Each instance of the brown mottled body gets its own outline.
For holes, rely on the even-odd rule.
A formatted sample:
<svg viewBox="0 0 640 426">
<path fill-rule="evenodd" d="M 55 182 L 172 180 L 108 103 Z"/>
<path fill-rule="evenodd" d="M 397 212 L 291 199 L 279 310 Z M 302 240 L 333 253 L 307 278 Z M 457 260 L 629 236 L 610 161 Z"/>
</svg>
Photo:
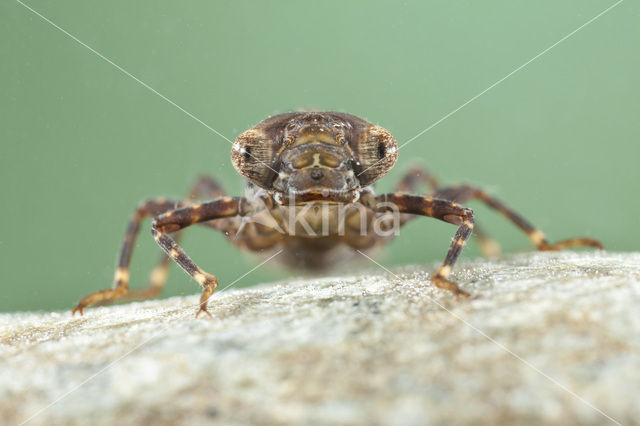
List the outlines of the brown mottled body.
<svg viewBox="0 0 640 426">
<path fill-rule="evenodd" d="M 142 203 L 133 215 L 125 235 L 113 288 L 92 293 L 81 300 L 73 312 L 81 312 L 89 305 L 117 300 L 152 297 L 158 294 L 166 280 L 170 258 L 203 287 L 198 313 L 207 312 L 207 302 L 219 283 L 215 276 L 200 269 L 177 244 L 183 229 L 195 224 L 201 224 L 223 232 L 229 241 L 241 249 L 267 254 L 277 250 L 283 251 L 277 259 L 293 267 L 318 270 L 361 250 L 369 250 L 383 245 L 395 236 L 400 227 L 416 216 L 432 217 L 458 226 L 443 263 L 431 277 L 432 283 L 457 295 L 469 295 L 448 278 L 452 267 L 473 232 L 486 256 L 496 256 L 500 247 L 477 228 L 472 211 L 461 204 L 476 199 L 496 210 L 522 230 L 539 250 L 554 250 L 577 246 L 602 247 L 598 241 L 587 238 L 577 238 L 550 244 L 544 235 L 522 217 L 482 190 L 469 186 L 441 187 L 436 179 L 425 170 L 413 169 L 399 182 L 395 193 L 376 195 L 370 186 L 391 169 L 397 158 L 398 146 L 391 133 L 358 117 L 344 113 L 327 112 L 323 113 L 289 113 L 272 116 L 238 136 L 233 146 L 231 156 L 234 168 L 249 181 L 245 197 L 229 197 L 214 180 L 205 177 L 199 178 L 186 201 L 150 200 Z M 144 217 L 153 217 L 151 229 L 154 239 L 166 253 L 151 274 L 148 288 L 138 291 L 129 290 L 129 268 L 133 247 Z M 432 188 L 424 195 L 409 195 L 423 183 Z M 204 198 L 210 201 L 196 202 Z"/>
</svg>

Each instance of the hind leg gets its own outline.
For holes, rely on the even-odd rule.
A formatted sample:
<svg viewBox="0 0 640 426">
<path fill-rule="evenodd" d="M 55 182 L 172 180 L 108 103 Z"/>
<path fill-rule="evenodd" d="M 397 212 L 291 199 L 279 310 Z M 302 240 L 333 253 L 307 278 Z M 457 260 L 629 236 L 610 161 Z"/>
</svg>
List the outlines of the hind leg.
<svg viewBox="0 0 640 426">
<path fill-rule="evenodd" d="M 463 203 L 469 200 L 477 200 L 482 202 L 491 208 L 497 211 L 525 233 L 538 250 L 559 250 L 567 248 L 582 246 L 593 247 L 603 249 L 601 243 L 594 239 L 588 238 L 574 238 L 557 242 L 553 244 L 549 243 L 543 232 L 536 228 L 528 221 L 494 197 L 482 190 L 468 185 L 461 185 L 438 189 L 434 197 L 452 200 L 458 203 Z"/>
</svg>

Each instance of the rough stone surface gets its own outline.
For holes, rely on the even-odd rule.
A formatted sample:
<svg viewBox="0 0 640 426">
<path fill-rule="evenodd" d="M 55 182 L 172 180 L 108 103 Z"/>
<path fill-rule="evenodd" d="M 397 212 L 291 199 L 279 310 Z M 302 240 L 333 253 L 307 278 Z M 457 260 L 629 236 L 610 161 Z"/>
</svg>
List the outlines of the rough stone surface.
<svg viewBox="0 0 640 426">
<path fill-rule="evenodd" d="M 612 424 L 610 417 L 624 424 L 638 423 L 640 409 L 640 254 L 586 253 L 536 253 L 512 256 L 496 262 L 479 261 L 460 263 L 453 275 L 475 298 L 460 301 L 428 284 L 428 273 L 436 266 L 395 269 L 395 275 L 375 268 L 349 276 L 296 280 L 216 294 L 209 305 L 215 319 L 194 318 L 198 296 L 90 309 L 80 318 L 72 318 L 69 312 L 0 314 L 0 418 L 7 424 L 67 424 L 397 424 Z"/>
</svg>

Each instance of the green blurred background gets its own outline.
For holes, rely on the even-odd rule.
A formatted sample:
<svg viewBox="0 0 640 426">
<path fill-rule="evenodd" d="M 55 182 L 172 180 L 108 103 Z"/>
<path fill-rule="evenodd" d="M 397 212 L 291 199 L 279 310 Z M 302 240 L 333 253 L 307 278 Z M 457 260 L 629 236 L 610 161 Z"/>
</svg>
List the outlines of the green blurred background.
<svg viewBox="0 0 640 426">
<path fill-rule="evenodd" d="M 610 1 L 380 2 L 364 1 L 280 2 L 201 1 L 195 2 L 56 1 L 30 0 L 31 7 L 231 139 L 271 114 L 308 107 L 353 113 L 390 129 L 401 143 L 431 125 L 614 3 Z M 241 194 L 244 184 L 229 162 L 230 144 L 13 0 L 0 2 L 0 101 L 2 208 L 0 247 L 1 276 L 0 311 L 71 309 L 82 295 L 110 286 L 126 222 L 139 201 L 150 196 L 183 197 L 198 174 L 211 173 L 232 193 Z M 638 162 L 640 134 L 640 8 L 637 1 L 627 0 L 445 120 L 400 151 L 398 165 L 377 187 L 389 190 L 411 163 L 422 162 L 448 183 L 466 181 L 485 186 L 555 239 L 578 236 L 599 237 L 610 251 L 636 250 L 639 235 Z M 380 257 L 386 266 L 442 260 L 455 227 L 432 220 L 414 220 Z M 183 244 L 189 254 L 225 286 L 258 263 L 234 248 L 216 233 L 198 227 L 188 232 Z M 482 206 L 474 205 L 480 221 L 508 252 L 531 249 L 528 240 L 511 225 Z M 132 286 L 143 286 L 159 254 L 145 223 L 133 259 Z M 198 286 L 174 266 L 164 296 L 199 293 Z M 240 280 L 238 287 L 283 278 L 297 273 L 266 266 Z M 463 256 L 478 257 L 477 246 L 471 244 Z"/>
</svg>

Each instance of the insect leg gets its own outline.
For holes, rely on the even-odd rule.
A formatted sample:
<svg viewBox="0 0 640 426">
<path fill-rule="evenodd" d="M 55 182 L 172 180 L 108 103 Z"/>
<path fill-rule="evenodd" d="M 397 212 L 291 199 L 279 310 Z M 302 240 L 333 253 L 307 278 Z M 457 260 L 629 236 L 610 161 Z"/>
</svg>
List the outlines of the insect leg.
<svg viewBox="0 0 640 426">
<path fill-rule="evenodd" d="M 589 238 L 574 238 L 550 244 L 543 232 L 536 228 L 528 221 L 520 215 L 505 205 L 500 201 L 483 190 L 467 185 L 461 185 L 454 187 L 439 189 L 435 195 L 440 198 L 452 199 L 458 202 L 464 202 L 468 200 L 475 199 L 484 203 L 488 206 L 496 210 L 514 224 L 525 233 L 538 250 L 560 250 L 566 248 L 581 246 L 595 247 L 603 249 L 602 245 L 599 241 Z"/>
<path fill-rule="evenodd" d="M 108 302 L 121 297 L 127 294 L 129 289 L 130 264 L 133 248 L 135 244 L 142 220 L 146 217 L 158 215 L 184 205 L 184 202 L 178 201 L 167 200 L 163 198 L 148 200 L 141 203 L 134 213 L 128 224 L 121 250 L 117 269 L 115 273 L 114 286 L 112 289 L 107 289 L 92 293 L 82 299 L 74 309 L 73 314 L 77 312 L 82 314 L 84 308 L 95 303 Z"/>
<path fill-rule="evenodd" d="M 210 177 L 205 175 L 202 175 L 198 177 L 189 194 L 189 199 L 194 200 L 205 198 L 208 199 L 213 199 L 225 196 L 226 192 L 222 187 L 217 181 Z"/>
<path fill-rule="evenodd" d="M 131 300 L 152 298 L 158 295 L 162 290 L 167 280 L 170 266 L 170 257 L 163 252 L 159 261 L 150 274 L 148 287 L 141 290 L 130 290 L 124 295 L 118 298 L 120 300 Z M 226 195 L 224 189 L 212 178 L 203 174 L 197 179 L 189 193 L 189 200 L 208 199 L 215 199 Z M 174 241 L 179 242 L 182 236 L 182 232 L 177 232 L 174 236 Z M 191 203 L 184 202 L 182 206 L 185 206 Z M 166 211 L 158 212 L 158 214 L 163 213 Z"/>
<path fill-rule="evenodd" d="M 452 268 L 473 231 L 474 221 L 472 210 L 449 201 L 428 197 L 417 196 L 398 193 L 379 195 L 376 199 L 376 203 L 391 203 L 395 205 L 400 213 L 407 213 L 439 219 L 459 226 L 442 265 L 431 275 L 431 280 L 437 287 L 449 290 L 457 296 L 461 295 L 468 296 L 467 292 L 459 288 L 457 284 L 448 279 Z"/>
<path fill-rule="evenodd" d="M 438 188 L 440 185 L 438 179 L 428 171 L 420 167 L 411 167 L 405 174 L 395 187 L 395 192 L 415 192 L 420 185 L 425 184 L 434 189 Z"/>
<path fill-rule="evenodd" d="M 439 181 L 434 175 L 424 168 L 416 166 L 409 170 L 395 187 L 395 192 L 403 192 L 410 193 L 415 192 L 421 185 L 425 184 L 433 190 L 426 192 L 426 195 L 434 197 L 453 201 L 457 203 L 465 203 L 468 199 L 465 191 L 449 190 L 456 187 L 441 189 Z M 476 239 L 485 258 L 495 258 L 499 257 L 501 252 L 499 244 L 485 233 L 480 226 L 476 223 L 474 229 L 473 235 Z M 400 227 L 415 218 L 415 216 L 407 215 L 403 215 L 400 220 Z M 442 194 L 443 190 L 447 194 Z"/>
<path fill-rule="evenodd" d="M 210 221 L 215 219 L 236 216 L 242 216 L 250 212 L 241 207 L 248 204 L 244 198 L 238 197 L 225 197 L 211 201 L 186 207 L 168 212 L 156 217 L 153 221 L 151 231 L 154 238 L 160 246 L 178 265 L 201 285 L 203 289 L 200 300 L 200 306 L 196 316 L 203 312 L 209 315 L 206 304 L 209 298 L 214 292 L 218 284 L 217 278 L 213 275 L 204 271 L 196 265 L 169 235 L 169 234 L 180 230 L 194 224 Z"/>
</svg>

